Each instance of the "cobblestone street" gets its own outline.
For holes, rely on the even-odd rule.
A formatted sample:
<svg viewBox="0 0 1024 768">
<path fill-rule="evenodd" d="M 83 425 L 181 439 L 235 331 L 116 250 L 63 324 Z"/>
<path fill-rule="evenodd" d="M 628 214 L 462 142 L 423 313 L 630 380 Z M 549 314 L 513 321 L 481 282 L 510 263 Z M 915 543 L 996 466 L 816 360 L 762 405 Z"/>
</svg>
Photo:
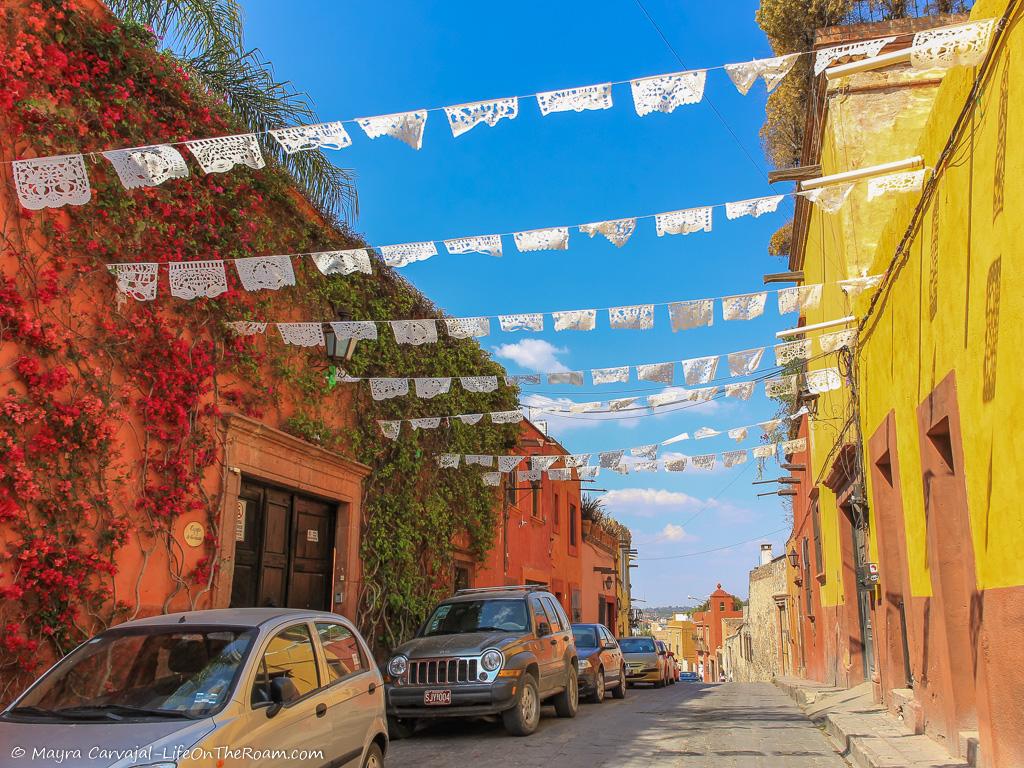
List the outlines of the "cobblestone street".
<svg viewBox="0 0 1024 768">
<path fill-rule="evenodd" d="M 600 705 L 582 704 L 577 718 L 569 720 L 558 719 L 548 707 L 536 734 L 525 738 L 509 737 L 497 723 L 456 721 L 432 725 L 409 740 L 393 741 L 387 763 L 391 768 L 524 767 L 595 768 L 599 766 L 676 766 L 720 768 L 842 768 L 846 764 L 831 748 L 825 736 L 799 711 L 786 695 L 771 685 L 763 683 L 710 685 L 682 683 L 663 689 L 632 689 L 623 702 L 608 698 Z"/>
</svg>

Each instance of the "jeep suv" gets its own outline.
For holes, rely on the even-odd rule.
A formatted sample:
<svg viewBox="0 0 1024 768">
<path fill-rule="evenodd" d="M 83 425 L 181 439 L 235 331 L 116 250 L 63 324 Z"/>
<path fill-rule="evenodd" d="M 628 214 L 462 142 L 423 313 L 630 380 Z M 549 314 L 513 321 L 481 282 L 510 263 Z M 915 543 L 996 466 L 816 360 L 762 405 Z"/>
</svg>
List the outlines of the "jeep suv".
<svg viewBox="0 0 1024 768">
<path fill-rule="evenodd" d="M 500 715 L 509 734 L 524 736 L 533 733 L 539 724 L 541 703 L 552 702 L 559 717 L 575 717 L 578 707 L 578 659 L 571 625 L 557 599 L 542 587 L 532 585 L 462 590 L 438 605 L 413 639 L 398 647 L 386 666 L 386 703 L 392 734 L 397 738 L 410 735 L 420 719 Z"/>
</svg>

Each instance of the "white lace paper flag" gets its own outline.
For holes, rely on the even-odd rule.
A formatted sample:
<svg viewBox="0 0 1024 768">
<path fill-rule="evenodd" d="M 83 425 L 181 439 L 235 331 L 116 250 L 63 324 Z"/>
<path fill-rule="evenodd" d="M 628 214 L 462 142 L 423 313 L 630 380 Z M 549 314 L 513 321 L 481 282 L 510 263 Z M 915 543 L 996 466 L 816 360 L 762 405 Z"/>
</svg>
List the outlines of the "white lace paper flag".
<svg viewBox="0 0 1024 768">
<path fill-rule="evenodd" d="M 417 397 L 425 399 L 431 399 L 437 395 L 449 392 L 452 382 L 452 378 L 424 378 L 414 378 L 415 392 Z"/>
<path fill-rule="evenodd" d="M 596 314 L 596 310 L 574 310 L 551 313 L 555 324 L 555 331 L 573 330 L 578 331 L 590 331 L 595 328 Z"/>
<path fill-rule="evenodd" d="M 691 457 L 690 462 L 694 468 L 707 471 L 713 470 L 717 460 L 717 454 L 708 454 Z"/>
<path fill-rule="evenodd" d="M 726 72 L 739 92 L 746 95 L 758 77 L 762 77 L 769 93 L 781 82 L 794 66 L 800 55 L 796 53 L 776 57 L 724 65 Z"/>
<path fill-rule="evenodd" d="M 730 468 L 739 464 L 747 462 L 748 456 L 748 452 L 745 450 L 736 450 L 723 453 L 723 463 L 726 468 Z"/>
<path fill-rule="evenodd" d="M 524 417 L 522 412 L 518 410 L 511 411 L 494 412 L 490 413 L 492 423 L 497 424 L 503 424 L 518 423 L 522 421 Z"/>
<path fill-rule="evenodd" d="M 445 319 L 446 328 L 449 336 L 460 339 L 469 338 L 477 338 L 489 335 L 490 331 L 490 320 L 486 317 L 477 317 L 473 318 L 449 318 Z"/>
<path fill-rule="evenodd" d="M 392 267 L 399 268 L 412 263 L 425 260 L 437 255 L 436 243 L 430 241 L 409 243 L 381 246 L 378 249 L 385 264 Z"/>
<path fill-rule="evenodd" d="M 389 136 L 399 140 L 416 150 L 421 149 L 425 125 L 428 113 L 424 110 L 363 118 L 356 119 L 360 127 L 371 140 L 384 136 Z"/>
<path fill-rule="evenodd" d="M 557 456 L 535 455 L 530 457 L 530 465 L 532 469 L 547 470 L 561 457 Z"/>
<path fill-rule="evenodd" d="M 691 398 L 694 402 L 705 402 L 709 401 L 715 397 L 719 390 L 719 387 L 704 387 L 690 390 Z"/>
<path fill-rule="evenodd" d="M 712 206 L 703 207 L 656 214 L 655 218 L 657 235 L 660 237 L 666 234 L 688 234 L 700 231 L 710 232 L 712 228 Z"/>
<path fill-rule="evenodd" d="M 540 482 L 542 478 L 542 471 L 538 469 L 531 469 L 529 470 L 521 470 L 516 472 L 517 483 L 531 482 Z"/>
<path fill-rule="evenodd" d="M 602 407 L 602 403 L 599 400 L 594 402 L 575 403 L 570 405 L 568 411 L 571 413 L 586 413 L 600 411 Z"/>
<path fill-rule="evenodd" d="M 419 345 L 437 342 L 436 320 L 395 320 L 389 322 L 395 337 L 397 344 Z"/>
<path fill-rule="evenodd" d="M 445 240 L 444 243 L 448 253 L 454 255 L 470 253 L 479 253 L 500 258 L 503 254 L 502 241 L 500 235 L 483 235 Z"/>
<path fill-rule="evenodd" d="M 609 468 L 613 471 L 621 475 L 625 475 L 629 474 L 630 470 L 630 465 L 623 462 Z"/>
<path fill-rule="evenodd" d="M 351 146 L 351 138 L 340 121 L 322 123 L 270 130 L 269 132 L 287 154 L 293 154 L 297 152 L 324 148 L 338 150 Z"/>
<path fill-rule="evenodd" d="M 492 127 L 503 118 L 514 119 L 518 114 L 518 97 L 509 97 L 499 99 L 444 107 L 454 138 L 462 135 L 481 123 L 485 123 Z"/>
<path fill-rule="evenodd" d="M 612 329 L 637 329 L 646 330 L 654 327 L 654 304 L 632 306 L 614 307 L 609 309 L 609 324 Z"/>
<path fill-rule="evenodd" d="M 506 384 L 511 386 L 516 385 L 537 385 L 541 384 L 541 374 L 518 374 L 520 375 L 506 376 L 505 378 Z"/>
<path fill-rule="evenodd" d="M 751 216 L 755 218 L 767 213 L 774 213 L 785 196 L 781 195 L 770 196 L 727 203 L 725 205 L 727 218 L 731 220 L 745 216 Z"/>
<path fill-rule="evenodd" d="M 437 457 L 437 461 L 439 468 L 456 468 L 460 465 L 461 454 L 439 454 Z"/>
<path fill-rule="evenodd" d="M 229 171 L 237 165 L 244 165 L 254 169 L 262 169 L 265 165 L 255 133 L 211 138 L 185 142 L 186 146 L 197 161 L 204 173 L 219 173 Z"/>
<path fill-rule="evenodd" d="M 367 249 L 351 249 L 347 250 L 322 252 L 310 254 L 320 272 L 325 275 L 339 274 L 346 275 L 358 272 L 366 274 L 372 274 L 370 258 Z"/>
<path fill-rule="evenodd" d="M 378 336 L 376 323 L 372 321 L 336 321 L 330 323 L 331 328 L 335 335 L 339 339 L 370 340 L 376 340 Z"/>
<path fill-rule="evenodd" d="M 472 465 L 477 465 L 487 467 L 492 467 L 494 464 L 494 457 L 491 455 L 466 455 L 463 460 L 467 466 Z"/>
<path fill-rule="evenodd" d="M 795 395 L 797 390 L 796 375 L 789 375 L 778 378 L 765 381 L 765 393 L 767 397 L 772 398 L 786 397 Z"/>
<path fill-rule="evenodd" d="M 295 285 L 295 277 L 290 256 L 284 255 L 280 256 L 241 258 L 235 259 L 235 266 L 243 287 L 246 291 L 267 290 L 277 290 L 283 287 Z"/>
<path fill-rule="evenodd" d="M 600 468 L 597 466 L 586 466 L 578 468 L 577 473 L 578 479 L 582 481 L 587 481 L 594 480 L 599 474 Z"/>
<path fill-rule="evenodd" d="M 725 386 L 725 396 L 744 400 L 748 400 L 751 396 L 754 390 L 755 382 L 749 382 L 732 383 Z"/>
<path fill-rule="evenodd" d="M 497 376 L 475 376 L 473 377 L 460 377 L 459 380 L 462 387 L 466 392 L 481 393 L 485 393 L 495 391 L 498 387 L 498 381 Z"/>
<path fill-rule="evenodd" d="M 773 443 L 771 444 L 763 445 L 752 448 L 752 455 L 757 459 L 766 459 L 775 456 L 777 451 L 777 445 Z"/>
<path fill-rule="evenodd" d="M 547 474 L 550 481 L 572 481 L 572 469 L 560 468 L 558 469 L 548 469 Z"/>
<path fill-rule="evenodd" d="M 627 410 L 634 406 L 637 400 L 634 396 L 629 398 L 622 398 L 610 400 L 608 403 L 609 410 L 612 412 Z"/>
<path fill-rule="evenodd" d="M 611 108 L 613 104 L 611 83 L 606 83 L 595 85 L 538 93 L 536 97 L 543 117 L 555 112 L 573 111 L 580 112 L 587 110 L 599 110 Z"/>
<path fill-rule="evenodd" d="M 639 79 L 631 81 L 631 90 L 636 112 L 640 116 L 645 116 L 653 112 L 672 113 L 678 106 L 699 103 L 703 96 L 706 78 L 706 70 L 673 73 L 665 75 Z"/>
<path fill-rule="evenodd" d="M 683 441 L 690 439 L 689 433 L 684 432 L 662 442 L 662 446 L 671 445 Z"/>
<path fill-rule="evenodd" d="M 425 418 L 410 419 L 409 421 L 413 430 L 425 429 L 434 429 L 438 428 L 441 422 L 441 417 L 427 417 Z"/>
<path fill-rule="evenodd" d="M 657 461 L 641 461 L 633 464 L 632 471 L 643 472 L 656 472 L 659 465 Z"/>
<path fill-rule="evenodd" d="M 977 66 L 982 63 L 988 50 L 996 19 L 986 20 L 937 29 L 925 30 L 915 34 L 910 52 L 912 66 L 919 69 L 938 68 L 947 68 L 955 66 Z"/>
<path fill-rule="evenodd" d="M 668 384 L 674 383 L 675 363 L 673 362 L 662 363 L 643 365 L 637 365 L 637 371 L 638 379 L 642 381 L 651 381 Z"/>
<path fill-rule="evenodd" d="M 555 227 L 514 233 L 513 238 L 517 248 L 521 252 L 530 252 L 548 250 L 568 250 L 569 232 L 567 227 Z"/>
<path fill-rule="evenodd" d="M 671 404 L 690 401 L 692 398 L 690 391 L 680 388 L 671 388 L 659 393 L 647 397 L 647 403 L 649 407 L 656 408 Z"/>
<path fill-rule="evenodd" d="M 819 347 L 823 353 L 831 353 L 843 348 L 850 348 L 856 345 L 858 334 L 857 329 L 849 329 L 840 331 L 823 334 L 818 337 Z"/>
<path fill-rule="evenodd" d="M 637 221 L 636 217 L 585 224 L 579 226 L 580 232 L 587 234 L 592 238 L 599 233 L 603 235 L 613 244 L 620 247 L 628 241 L 635 230 Z"/>
<path fill-rule="evenodd" d="M 786 455 L 791 455 L 806 450 L 806 438 L 800 438 L 781 442 L 778 446 L 778 453 Z"/>
<path fill-rule="evenodd" d="M 714 312 L 713 313 L 714 303 L 712 299 L 681 302 L 669 304 L 670 323 L 674 332 L 699 327 L 711 326 L 713 322 Z"/>
<path fill-rule="evenodd" d="M 747 438 L 749 432 L 747 427 L 739 427 L 728 430 L 728 437 L 738 442 L 741 442 Z"/>
<path fill-rule="evenodd" d="M 496 487 L 500 485 L 501 476 L 499 472 L 488 472 L 481 475 L 482 481 L 484 485 Z"/>
<path fill-rule="evenodd" d="M 265 333 L 268 324 L 266 322 L 244 321 L 233 321 L 226 324 L 229 329 L 238 336 L 247 336 L 260 335 Z"/>
<path fill-rule="evenodd" d="M 843 184 L 834 184 L 800 192 L 801 195 L 827 213 L 833 214 L 840 210 L 854 187 L 853 182 Z"/>
<path fill-rule="evenodd" d="M 805 310 L 817 308 L 820 303 L 823 285 L 819 284 L 810 284 L 812 285 L 796 286 L 778 290 L 778 307 L 780 315 L 792 312 L 801 312 Z"/>
<path fill-rule="evenodd" d="M 369 379 L 371 395 L 374 400 L 384 400 L 407 395 L 409 391 L 409 379 L 405 378 L 373 378 Z"/>
<path fill-rule="evenodd" d="M 557 372 L 548 374 L 547 379 L 547 383 L 553 385 L 563 385 L 582 386 L 584 379 L 582 371 L 567 371 L 565 372 Z"/>
<path fill-rule="evenodd" d="M 684 379 L 687 385 L 707 384 L 715 377 L 719 360 L 718 356 L 700 358 L 683 360 L 682 364 L 684 375 Z"/>
<path fill-rule="evenodd" d="M 805 383 L 810 394 L 819 394 L 841 388 L 843 383 L 842 379 L 837 368 L 827 368 L 808 372 L 805 376 Z"/>
<path fill-rule="evenodd" d="M 306 347 L 321 346 L 325 344 L 322 323 L 276 323 L 278 330 L 286 344 Z"/>
<path fill-rule="evenodd" d="M 694 439 L 699 440 L 706 439 L 720 435 L 721 431 L 708 427 L 702 427 L 694 432 Z"/>
<path fill-rule="evenodd" d="M 174 297 L 189 300 L 201 297 L 212 298 L 226 292 L 228 288 L 227 283 L 224 262 L 217 260 L 195 261 L 169 262 L 168 267 L 170 292 Z"/>
<path fill-rule="evenodd" d="M 601 452 L 598 454 L 599 460 L 599 466 L 603 468 L 614 468 L 621 462 L 624 452 L 623 450 Z"/>
<path fill-rule="evenodd" d="M 146 187 L 155 187 L 172 178 L 186 178 L 190 173 L 183 157 L 172 145 L 156 145 L 152 146 L 102 152 L 103 156 L 112 164 L 124 188 L 131 189 Z"/>
<path fill-rule="evenodd" d="M 919 192 L 922 188 L 925 176 L 925 169 L 898 173 L 872 178 L 868 181 L 867 198 L 869 202 L 879 197 L 889 193 Z"/>
<path fill-rule="evenodd" d="M 13 161 L 12 166 L 16 193 L 22 206 L 31 210 L 39 210 L 45 208 L 57 208 L 67 205 L 83 205 L 91 200 L 91 188 L 82 155 L 65 155 Z"/>
<path fill-rule="evenodd" d="M 600 385 L 614 383 L 625 383 L 629 381 L 629 366 L 595 369 L 591 370 L 592 381 L 594 385 Z"/>
<path fill-rule="evenodd" d="M 125 263 L 123 264 L 109 264 L 108 269 L 116 278 L 118 291 L 122 294 L 139 301 L 148 301 L 155 300 L 157 295 L 159 263 Z"/>
<path fill-rule="evenodd" d="M 681 472 L 685 470 L 687 463 L 687 457 L 677 457 L 679 458 L 666 459 L 664 462 L 665 471 L 676 472 Z"/>
<path fill-rule="evenodd" d="M 509 473 L 516 469 L 522 461 L 523 457 L 519 456 L 497 456 L 498 469 L 500 473 Z"/>
<path fill-rule="evenodd" d="M 844 59 L 862 56 L 870 58 L 876 57 L 884 47 L 895 40 L 895 36 L 859 42 L 822 49 L 816 52 L 814 67 L 815 76 L 819 75 L 834 63 Z"/>
<path fill-rule="evenodd" d="M 856 299 L 859 295 L 865 291 L 875 287 L 881 282 L 883 275 L 871 275 L 873 276 L 857 277 L 839 281 L 840 288 L 851 300 Z"/>
<path fill-rule="evenodd" d="M 656 443 L 630 448 L 630 454 L 635 457 L 646 459 L 655 459 L 660 445 Z"/>
<path fill-rule="evenodd" d="M 762 360 L 764 348 L 757 348 L 728 354 L 728 363 L 730 376 L 743 376 L 751 374 L 758 369 Z"/>
<path fill-rule="evenodd" d="M 501 331 L 505 332 L 526 331 L 534 331 L 538 332 L 543 330 L 544 320 L 544 315 L 539 313 L 533 314 L 521 314 L 505 315 L 499 316 L 499 324 Z"/>
<path fill-rule="evenodd" d="M 747 320 L 754 319 L 762 315 L 766 304 L 767 292 L 759 292 L 750 294 L 731 296 L 722 298 L 723 319 L 727 321 L 736 320 Z"/>
<path fill-rule="evenodd" d="M 572 454 L 563 457 L 564 466 L 568 468 L 577 468 L 582 467 L 588 464 L 591 456 L 588 452 L 587 454 Z"/>
<path fill-rule="evenodd" d="M 811 344 L 811 339 L 789 342 L 775 346 L 774 349 L 777 366 L 785 366 L 796 361 L 805 361 L 811 357 L 812 353 Z"/>
<path fill-rule="evenodd" d="M 402 422 L 398 420 L 393 421 L 379 421 L 378 423 L 385 437 L 392 440 L 396 440 L 400 434 Z"/>
<path fill-rule="evenodd" d="M 474 414 L 462 414 L 455 417 L 462 423 L 468 425 L 475 425 L 481 421 L 484 414 L 480 413 Z"/>
</svg>

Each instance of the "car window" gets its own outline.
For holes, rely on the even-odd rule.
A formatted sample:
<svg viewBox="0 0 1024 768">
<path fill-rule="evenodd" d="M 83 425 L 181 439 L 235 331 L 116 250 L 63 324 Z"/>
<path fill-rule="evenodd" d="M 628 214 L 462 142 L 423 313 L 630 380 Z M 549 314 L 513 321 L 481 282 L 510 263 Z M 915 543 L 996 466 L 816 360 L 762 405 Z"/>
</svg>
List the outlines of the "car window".
<svg viewBox="0 0 1024 768">
<path fill-rule="evenodd" d="M 252 694 L 253 705 L 271 701 L 270 686 L 273 679 L 281 677 L 288 679 L 297 693 L 296 697 L 306 695 L 319 687 L 319 675 L 313 643 L 308 626 L 303 623 L 288 627 L 281 631 L 269 642 L 259 664 Z"/>
<path fill-rule="evenodd" d="M 603 640 L 610 641 L 615 644 L 614 638 L 607 628 L 601 626 L 599 629 Z"/>
<path fill-rule="evenodd" d="M 530 601 L 531 610 L 533 614 L 535 628 L 538 632 L 542 623 L 550 625 L 550 621 L 539 599 L 533 597 Z"/>
<path fill-rule="evenodd" d="M 646 637 L 629 637 L 627 638 L 621 638 L 619 642 L 621 649 L 624 653 L 653 653 L 657 651 L 653 639 Z"/>
<path fill-rule="evenodd" d="M 549 623 L 551 626 L 553 632 L 561 632 L 563 629 L 562 623 L 559 615 L 550 597 L 541 597 L 541 601 L 549 618 Z"/>
<path fill-rule="evenodd" d="M 365 671 L 368 667 L 357 639 L 347 627 L 337 623 L 324 623 L 316 622 L 315 627 L 324 651 L 326 662 L 326 680 L 328 684 Z"/>
<path fill-rule="evenodd" d="M 586 626 L 573 626 L 573 632 L 576 645 L 580 648 L 594 648 L 598 647 L 597 633 L 594 627 Z"/>
</svg>

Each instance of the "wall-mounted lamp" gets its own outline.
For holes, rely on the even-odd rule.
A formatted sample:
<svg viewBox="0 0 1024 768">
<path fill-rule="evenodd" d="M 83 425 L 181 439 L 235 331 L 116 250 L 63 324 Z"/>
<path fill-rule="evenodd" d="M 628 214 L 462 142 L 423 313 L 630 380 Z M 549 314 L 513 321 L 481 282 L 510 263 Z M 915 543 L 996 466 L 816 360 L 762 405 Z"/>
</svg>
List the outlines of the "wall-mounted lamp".
<svg viewBox="0 0 1024 768">
<path fill-rule="evenodd" d="M 349 337 L 338 337 L 330 323 L 325 323 L 323 328 L 325 341 L 326 356 L 334 364 L 351 361 L 357 344 L 357 340 Z M 347 321 L 351 319 L 351 315 L 346 310 L 336 310 L 336 316 L 339 321 Z"/>
<path fill-rule="evenodd" d="M 788 555 L 788 559 L 790 563 L 793 568 L 799 568 L 799 556 L 795 549 L 791 549 Z"/>
</svg>

